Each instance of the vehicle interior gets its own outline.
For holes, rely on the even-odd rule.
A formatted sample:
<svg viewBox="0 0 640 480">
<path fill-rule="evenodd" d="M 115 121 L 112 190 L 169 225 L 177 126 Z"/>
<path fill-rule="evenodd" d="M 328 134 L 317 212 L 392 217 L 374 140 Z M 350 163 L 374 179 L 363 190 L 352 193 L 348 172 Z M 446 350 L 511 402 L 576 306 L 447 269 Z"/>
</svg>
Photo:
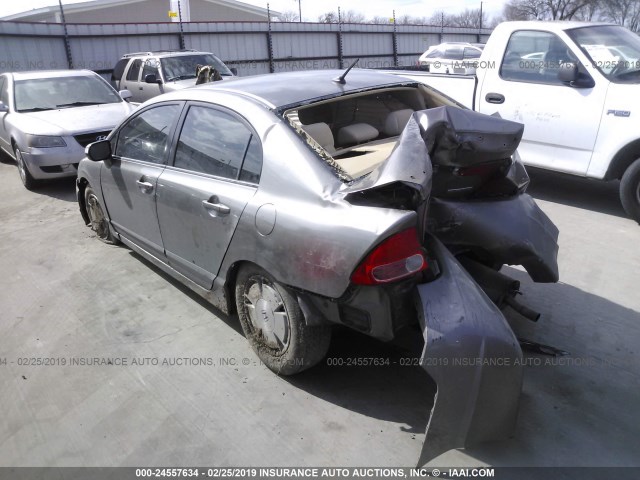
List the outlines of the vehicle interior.
<svg viewBox="0 0 640 480">
<path fill-rule="evenodd" d="M 294 128 L 304 131 L 350 178 L 358 178 L 371 172 L 390 155 L 412 114 L 416 111 L 454 104 L 451 100 L 426 87 L 397 87 L 345 96 L 288 111 L 284 114 Z"/>
</svg>

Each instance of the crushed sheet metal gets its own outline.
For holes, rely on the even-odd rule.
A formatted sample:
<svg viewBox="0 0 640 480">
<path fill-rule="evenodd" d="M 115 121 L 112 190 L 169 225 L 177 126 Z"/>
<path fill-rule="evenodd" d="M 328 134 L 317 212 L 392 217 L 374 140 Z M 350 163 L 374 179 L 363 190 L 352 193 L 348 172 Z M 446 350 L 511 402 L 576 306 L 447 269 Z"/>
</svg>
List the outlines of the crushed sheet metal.
<svg viewBox="0 0 640 480">
<path fill-rule="evenodd" d="M 419 318 L 425 342 L 420 364 L 437 383 L 437 391 L 418 465 L 421 466 L 446 451 L 482 442 L 507 438 L 514 430 L 522 385 L 523 373 L 522 351 L 516 338 L 503 315 L 444 245 L 434 239 L 430 246 L 441 262 L 442 275 L 435 281 L 419 285 L 415 299 Z"/>
</svg>

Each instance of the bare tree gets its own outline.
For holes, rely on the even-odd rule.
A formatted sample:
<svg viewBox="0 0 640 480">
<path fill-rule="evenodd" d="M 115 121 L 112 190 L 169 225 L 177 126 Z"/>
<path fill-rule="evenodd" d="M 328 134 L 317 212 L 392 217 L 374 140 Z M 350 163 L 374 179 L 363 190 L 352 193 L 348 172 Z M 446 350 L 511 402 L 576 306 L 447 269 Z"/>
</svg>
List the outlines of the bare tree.
<svg viewBox="0 0 640 480">
<path fill-rule="evenodd" d="M 277 19 L 277 21 L 286 22 L 298 22 L 300 19 L 298 12 L 292 11 L 294 10 L 291 10 L 281 13 Z"/>
<path fill-rule="evenodd" d="M 547 14 L 547 8 L 545 0 L 509 0 L 503 8 L 503 16 L 505 21 L 524 20 L 529 20 L 544 19 Z"/>
<path fill-rule="evenodd" d="M 365 15 L 361 13 L 357 12 L 353 10 L 349 10 L 341 12 L 341 21 L 344 23 L 365 23 Z"/>
<path fill-rule="evenodd" d="M 609 21 L 625 26 L 633 31 L 637 32 L 640 28 L 640 0 L 609 0 L 601 4 L 601 15 L 603 19 Z"/>
<path fill-rule="evenodd" d="M 318 22 L 323 23 L 338 23 L 338 16 L 337 12 L 326 12 L 318 17 Z"/>
<path fill-rule="evenodd" d="M 442 11 L 435 11 L 427 21 L 428 25 L 434 25 L 447 27 L 448 26 L 454 26 L 453 16 Z"/>
<path fill-rule="evenodd" d="M 369 22 L 369 23 L 376 24 L 387 24 L 391 23 L 391 17 L 379 16 L 373 16 Z"/>
<path fill-rule="evenodd" d="M 487 26 L 488 20 L 486 13 L 482 11 L 482 21 L 481 18 L 481 14 L 480 9 L 466 9 L 466 10 L 457 15 L 453 15 L 451 19 L 452 24 L 457 27 L 476 28 L 480 28 L 480 26 Z"/>
</svg>

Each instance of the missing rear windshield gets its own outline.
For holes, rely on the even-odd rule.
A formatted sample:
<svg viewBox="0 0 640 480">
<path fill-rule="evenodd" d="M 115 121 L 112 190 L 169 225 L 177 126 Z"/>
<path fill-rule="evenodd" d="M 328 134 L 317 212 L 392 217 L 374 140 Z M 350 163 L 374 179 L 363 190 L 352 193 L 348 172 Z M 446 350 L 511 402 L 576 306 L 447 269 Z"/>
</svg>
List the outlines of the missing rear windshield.
<svg viewBox="0 0 640 480">
<path fill-rule="evenodd" d="M 454 104 L 449 99 L 426 87 L 398 87 L 347 95 L 291 110 L 285 111 L 285 117 L 293 128 L 304 138 L 307 143 L 332 169 L 342 181 L 348 182 L 369 174 L 391 154 L 404 128 L 414 112 L 446 105 Z"/>
</svg>

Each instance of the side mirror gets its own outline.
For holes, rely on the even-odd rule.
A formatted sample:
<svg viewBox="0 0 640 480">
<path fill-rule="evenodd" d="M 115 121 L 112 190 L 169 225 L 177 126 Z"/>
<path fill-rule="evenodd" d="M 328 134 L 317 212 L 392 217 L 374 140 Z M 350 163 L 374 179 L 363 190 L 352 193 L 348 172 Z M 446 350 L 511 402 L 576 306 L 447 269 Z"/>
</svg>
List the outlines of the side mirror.
<svg viewBox="0 0 640 480">
<path fill-rule="evenodd" d="M 93 161 L 103 161 L 112 158 L 111 143 L 109 140 L 101 140 L 90 144 L 86 147 L 85 152 L 88 158 Z"/>
<path fill-rule="evenodd" d="M 126 90 L 120 90 L 119 93 L 120 97 L 124 100 L 126 100 L 132 97 L 132 93 L 130 91 L 125 89 Z"/>
<path fill-rule="evenodd" d="M 235 76 L 238 76 L 238 71 L 236 67 L 231 67 L 233 68 L 230 68 L 231 73 Z"/>
<path fill-rule="evenodd" d="M 0 102 L 0 113 L 7 113 L 9 112 L 9 108 L 8 105 L 7 105 L 2 102 Z"/>
<path fill-rule="evenodd" d="M 157 78 L 158 77 L 154 74 L 147 74 L 144 79 L 145 83 L 150 84 L 162 84 L 162 80 Z"/>
<path fill-rule="evenodd" d="M 581 70 L 580 65 L 569 62 L 561 65 L 558 74 L 558 79 L 563 83 L 571 87 L 578 88 L 593 88 L 595 85 L 593 78 L 587 73 Z"/>
<path fill-rule="evenodd" d="M 558 78 L 561 82 L 565 83 L 570 84 L 574 82 L 578 79 L 578 66 L 573 63 L 565 63 L 561 65 L 558 74 Z"/>
</svg>

